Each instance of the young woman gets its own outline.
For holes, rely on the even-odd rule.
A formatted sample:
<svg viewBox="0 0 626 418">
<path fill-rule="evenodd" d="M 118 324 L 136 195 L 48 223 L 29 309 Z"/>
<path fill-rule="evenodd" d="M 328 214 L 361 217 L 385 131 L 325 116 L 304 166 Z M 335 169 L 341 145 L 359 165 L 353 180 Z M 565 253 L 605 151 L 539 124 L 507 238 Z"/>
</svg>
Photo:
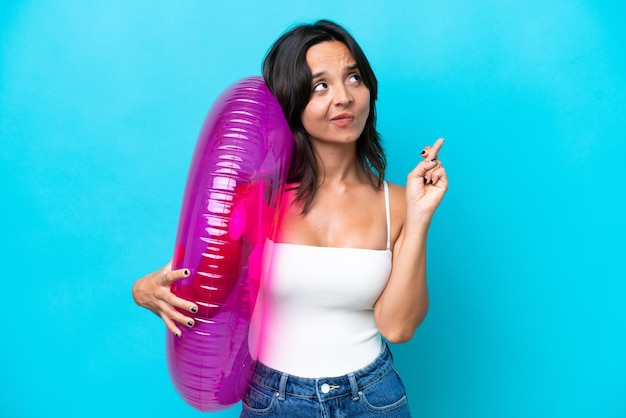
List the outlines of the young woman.
<svg viewBox="0 0 626 418">
<path fill-rule="evenodd" d="M 347 31 L 334 23 L 323 20 L 310 25 L 300 25 L 283 34 L 268 52 L 263 67 L 264 80 L 280 102 L 296 141 L 284 198 L 286 203 L 273 252 L 272 267 L 268 284 L 263 290 L 263 347 L 251 386 L 243 401 L 242 417 L 362 417 L 377 416 L 406 417 L 410 415 L 404 387 L 394 367 L 386 341 L 397 343 L 409 341 L 429 309 L 426 281 L 426 241 L 431 220 L 447 189 L 448 181 L 438 155 L 443 139 L 421 150 L 422 161 L 409 173 L 405 187 L 384 181 L 386 160 L 376 127 L 377 80 L 366 57 L 357 43 Z M 171 331 L 180 336 L 178 324 L 193 327 L 193 319 L 178 312 L 175 307 L 194 313 L 198 307 L 170 293 L 169 287 L 173 282 L 189 274 L 186 269 L 172 271 L 169 265 L 138 280 L 132 289 L 135 302 L 160 316 Z"/>
</svg>

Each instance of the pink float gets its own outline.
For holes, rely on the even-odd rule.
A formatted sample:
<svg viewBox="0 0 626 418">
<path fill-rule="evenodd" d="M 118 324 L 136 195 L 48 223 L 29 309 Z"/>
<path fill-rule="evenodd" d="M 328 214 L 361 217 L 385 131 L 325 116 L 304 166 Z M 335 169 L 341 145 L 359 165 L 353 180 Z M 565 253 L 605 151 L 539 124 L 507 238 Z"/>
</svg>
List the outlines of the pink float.
<svg viewBox="0 0 626 418">
<path fill-rule="evenodd" d="M 281 199 L 285 184 L 294 140 L 281 108 L 261 77 L 251 77 L 240 80 L 224 91 L 214 103 L 205 120 L 194 151 L 183 198 L 172 265 L 174 269 L 189 268 L 192 274 L 171 286 L 174 294 L 198 304 L 194 328 L 184 330 L 179 338 L 168 332 L 166 338 L 167 360 L 171 378 L 177 391 L 188 404 L 201 411 L 215 411 L 225 409 L 241 400 L 250 382 L 256 356 L 248 347 L 248 331 L 262 272 L 262 261 L 268 259 L 271 247 L 264 244 L 275 236 Z"/>
</svg>

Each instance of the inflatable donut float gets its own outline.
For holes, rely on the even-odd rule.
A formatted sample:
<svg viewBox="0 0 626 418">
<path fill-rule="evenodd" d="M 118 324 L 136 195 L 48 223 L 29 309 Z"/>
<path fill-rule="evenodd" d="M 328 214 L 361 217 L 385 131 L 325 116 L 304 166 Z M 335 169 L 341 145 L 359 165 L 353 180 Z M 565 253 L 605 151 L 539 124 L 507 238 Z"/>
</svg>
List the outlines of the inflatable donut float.
<svg viewBox="0 0 626 418">
<path fill-rule="evenodd" d="M 191 275 L 174 283 L 171 289 L 174 294 L 197 304 L 199 308 L 194 317 L 195 325 L 177 337 L 169 332 L 166 337 L 166 354 L 171 379 L 177 391 L 188 404 L 201 411 L 215 411 L 225 409 L 240 401 L 248 386 L 254 367 L 255 353 L 251 353 L 248 344 L 248 333 L 263 269 L 263 261 L 268 260 L 271 247 L 265 244 L 274 238 L 294 140 L 279 104 L 261 77 L 248 77 L 237 82 L 224 91 L 213 104 L 204 122 L 195 147 L 185 187 L 172 264 L 172 269 L 189 268 Z"/>
</svg>

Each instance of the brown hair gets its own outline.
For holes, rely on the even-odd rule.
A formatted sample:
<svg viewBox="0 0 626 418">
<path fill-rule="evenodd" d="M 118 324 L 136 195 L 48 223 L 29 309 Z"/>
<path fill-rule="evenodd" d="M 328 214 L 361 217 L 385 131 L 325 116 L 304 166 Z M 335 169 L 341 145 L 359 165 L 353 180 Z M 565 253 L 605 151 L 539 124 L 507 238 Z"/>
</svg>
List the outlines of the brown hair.
<svg viewBox="0 0 626 418">
<path fill-rule="evenodd" d="M 296 196 L 296 201 L 305 200 L 303 212 L 306 212 L 312 203 L 318 187 L 317 163 L 312 145 L 301 121 L 301 116 L 310 99 L 312 78 L 311 71 L 306 61 L 306 53 L 311 46 L 328 41 L 339 41 L 346 45 L 357 63 L 363 82 L 370 92 L 370 104 L 369 115 L 362 133 L 358 139 L 356 148 L 357 158 L 372 184 L 379 188 L 382 184 L 386 163 L 386 158 L 382 147 L 380 134 L 376 130 L 376 118 L 377 80 L 368 60 L 357 42 L 344 28 L 328 20 L 320 20 L 313 24 L 305 24 L 297 26 L 280 36 L 270 49 L 263 63 L 263 76 L 266 83 L 279 102 L 295 138 L 295 144 L 287 181 L 300 184 Z"/>
</svg>

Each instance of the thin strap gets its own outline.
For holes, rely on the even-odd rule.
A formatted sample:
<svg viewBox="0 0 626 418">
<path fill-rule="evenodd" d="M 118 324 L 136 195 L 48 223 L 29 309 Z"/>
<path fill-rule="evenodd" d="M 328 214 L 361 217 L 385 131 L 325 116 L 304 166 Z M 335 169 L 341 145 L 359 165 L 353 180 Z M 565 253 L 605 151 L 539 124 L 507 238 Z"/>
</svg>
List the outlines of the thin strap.
<svg viewBox="0 0 626 418">
<path fill-rule="evenodd" d="M 386 213 L 387 233 L 387 237 L 386 250 L 390 250 L 390 235 L 391 231 L 390 218 L 390 210 L 389 193 L 387 181 L 383 181 L 384 187 L 385 197 Z"/>
</svg>

